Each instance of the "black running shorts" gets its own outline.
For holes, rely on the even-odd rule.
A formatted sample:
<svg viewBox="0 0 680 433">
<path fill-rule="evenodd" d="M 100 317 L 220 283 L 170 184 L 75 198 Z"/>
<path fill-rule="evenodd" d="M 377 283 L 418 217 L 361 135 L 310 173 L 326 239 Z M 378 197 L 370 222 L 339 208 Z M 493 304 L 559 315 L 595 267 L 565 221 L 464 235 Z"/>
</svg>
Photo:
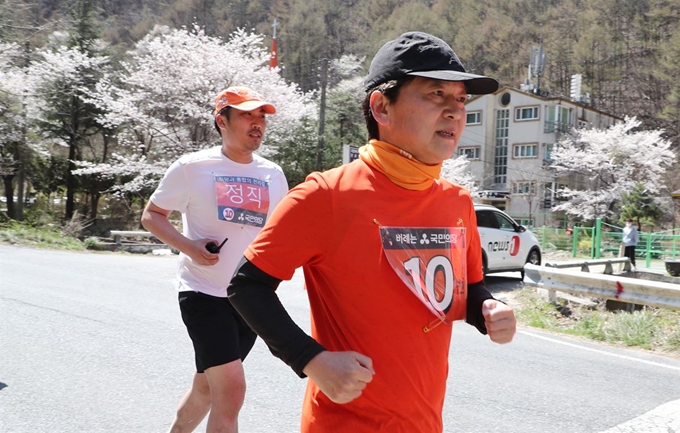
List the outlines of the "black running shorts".
<svg viewBox="0 0 680 433">
<path fill-rule="evenodd" d="M 202 373 L 208 368 L 228 363 L 238 359 L 244 360 L 256 341 L 256 335 L 235 310 L 227 298 L 216 297 L 201 293 L 184 291 L 178 293 L 179 304 L 182 318 L 194 346 L 196 367 L 198 373 Z"/>
</svg>

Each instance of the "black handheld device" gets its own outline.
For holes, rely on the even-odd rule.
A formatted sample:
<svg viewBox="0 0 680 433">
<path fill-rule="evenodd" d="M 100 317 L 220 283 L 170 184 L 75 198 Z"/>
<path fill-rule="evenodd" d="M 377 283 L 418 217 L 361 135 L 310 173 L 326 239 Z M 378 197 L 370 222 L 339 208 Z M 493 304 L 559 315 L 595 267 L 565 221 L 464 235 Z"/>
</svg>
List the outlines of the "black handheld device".
<svg viewBox="0 0 680 433">
<path fill-rule="evenodd" d="M 219 253 L 223 245 L 227 242 L 228 238 L 224 238 L 226 239 L 218 246 L 215 242 L 210 242 L 206 244 L 206 249 L 211 253 L 215 254 Z"/>
</svg>

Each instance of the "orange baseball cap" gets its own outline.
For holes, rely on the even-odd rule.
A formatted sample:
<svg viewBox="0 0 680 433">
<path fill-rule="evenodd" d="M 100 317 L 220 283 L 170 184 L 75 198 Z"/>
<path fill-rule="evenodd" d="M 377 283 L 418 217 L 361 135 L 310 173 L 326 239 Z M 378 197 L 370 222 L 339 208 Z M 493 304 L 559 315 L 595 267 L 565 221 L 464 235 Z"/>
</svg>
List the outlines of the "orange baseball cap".
<svg viewBox="0 0 680 433">
<path fill-rule="evenodd" d="M 228 106 L 244 111 L 251 111 L 261 107 L 264 107 L 266 114 L 276 114 L 276 108 L 270 103 L 266 102 L 260 94 L 253 90 L 247 87 L 229 87 L 218 95 L 215 100 L 215 109 L 214 114 L 216 115 L 223 109 Z"/>
</svg>

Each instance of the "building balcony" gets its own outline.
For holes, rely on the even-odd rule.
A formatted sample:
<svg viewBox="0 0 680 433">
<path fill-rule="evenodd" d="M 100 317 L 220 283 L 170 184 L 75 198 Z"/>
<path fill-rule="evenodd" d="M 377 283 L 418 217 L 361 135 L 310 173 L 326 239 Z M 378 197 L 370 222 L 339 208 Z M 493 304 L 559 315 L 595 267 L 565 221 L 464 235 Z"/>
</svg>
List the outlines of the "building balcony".
<svg viewBox="0 0 680 433">
<path fill-rule="evenodd" d="M 544 126 L 544 133 L 551 133 L 560 132 L 565 133 L 569 131 L 572 127 L 570 123 L 565 122 L 549 121 L 545 121 Z"/>
</svg>

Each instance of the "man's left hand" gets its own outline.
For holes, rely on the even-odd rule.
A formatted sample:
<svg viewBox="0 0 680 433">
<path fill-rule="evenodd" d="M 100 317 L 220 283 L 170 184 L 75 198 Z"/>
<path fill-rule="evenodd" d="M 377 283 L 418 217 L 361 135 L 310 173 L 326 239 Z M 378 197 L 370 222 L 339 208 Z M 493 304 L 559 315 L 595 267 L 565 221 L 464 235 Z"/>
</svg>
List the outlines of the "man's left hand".
<svg viewBox="0 0 680 433">
<path fill-rule="evenodd" d="M 485 325 L 489 336 L 492 341 L 496 343 L 503 344 L 511 342 L 516 332 L 516 321 L 513 309 L 505 304 L 494 299 L 486 299 L 482 305 L 482 313 L 485 319 Z"/>
</svg>

